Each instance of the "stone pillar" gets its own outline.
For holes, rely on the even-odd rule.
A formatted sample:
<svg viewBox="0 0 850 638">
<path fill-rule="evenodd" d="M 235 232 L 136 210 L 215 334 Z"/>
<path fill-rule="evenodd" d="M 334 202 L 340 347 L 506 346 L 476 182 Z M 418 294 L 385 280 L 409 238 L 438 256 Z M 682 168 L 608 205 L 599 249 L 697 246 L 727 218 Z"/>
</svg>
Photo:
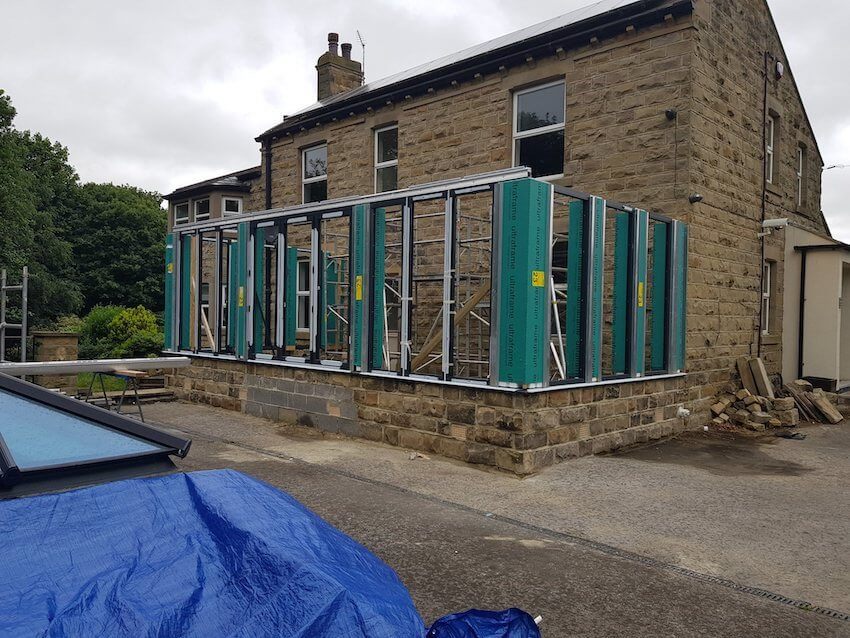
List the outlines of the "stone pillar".
<svg viewBox="0 0 850 638">
<path fill-rule="evenodd" d="M 80 334 L 46 331 L 33 331 L 31 334 L 33 342 L 34 357 L 35 361 L 72 361 L 78 359 Z M 77 375 L 67 375 L 61 376 L 33 376 L 33 382 L 44 387 L 55 389 L 57 388 L 71 395 L 76 394 L 77 386 Z"/>
</svg>

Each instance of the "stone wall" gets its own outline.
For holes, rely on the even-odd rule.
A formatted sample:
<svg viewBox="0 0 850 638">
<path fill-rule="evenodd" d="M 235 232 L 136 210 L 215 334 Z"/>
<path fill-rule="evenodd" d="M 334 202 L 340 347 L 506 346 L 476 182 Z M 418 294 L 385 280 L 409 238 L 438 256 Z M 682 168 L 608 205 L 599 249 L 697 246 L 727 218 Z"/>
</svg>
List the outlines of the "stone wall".
<svg viewBox="0 0 850 638">
<path fill-rule="evenodd" d="M 314 427 L 322 431 L 353 436 L 479 464 L 489 465 L 520 474 L 529 474 L 562 460 L 607 451 L 667 436 L 702 425 L 703 419 L 697 415 L 686 421 L 677 417 L 678 407 L 698 397 L 682 377 L 527 394 L 385 378 L 198 357 L 189 368 L 177 369 L 166 378 L 178 398 L 235 410 L 281 422 Z"/>
</svg>

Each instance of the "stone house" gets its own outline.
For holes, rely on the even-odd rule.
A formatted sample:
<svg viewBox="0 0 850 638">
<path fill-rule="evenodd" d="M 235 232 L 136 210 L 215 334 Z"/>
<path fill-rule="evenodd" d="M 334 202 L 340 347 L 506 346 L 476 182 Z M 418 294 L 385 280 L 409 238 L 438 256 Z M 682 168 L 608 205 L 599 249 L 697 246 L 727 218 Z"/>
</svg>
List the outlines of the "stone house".
<svg viewBox="0 0 850 638">
<path fill-rule="evenodd" d="M 261 166 L 170 194 L 167 350 L 195 356 L 193 364 L 170 379 L 181 397 L 528 474 L 558 460 L 656 438 L 706 423 L 712 398 L 729 380 L 737 356 L 761 355 L 770 373 L 796 376 L 800 322 L 798 232 L 834 246 L 820 207 L 822 159 L 772 17 L 765 0 L 606 0 L 379 81 L 365 83 L 360 65 L 333 33 L 317 65 L 318 102 L 259 134 Z M 238 182 L 244 208 L 231 220 L 196 219 L 187 203 L 217 192 L 224 182 Z M 506 293 L 505 246 L 532 271 L 530 287 Z M 503 313 L 520 305 L 530 313 L 520 319 Z M 511 331 L 510 353 L 499 331 Z M 523 221 L 511 227 L 507 217 L 515 212 Z"/>
</svg>

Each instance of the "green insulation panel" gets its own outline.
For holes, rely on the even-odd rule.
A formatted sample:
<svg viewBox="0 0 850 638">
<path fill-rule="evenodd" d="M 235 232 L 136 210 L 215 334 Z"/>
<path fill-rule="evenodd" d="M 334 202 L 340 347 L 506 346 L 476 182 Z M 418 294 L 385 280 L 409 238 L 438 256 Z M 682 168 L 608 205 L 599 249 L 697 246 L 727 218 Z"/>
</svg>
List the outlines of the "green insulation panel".
<svg viewBox="0 0 850 638">
<path fill-rule="evenodd" d="M 193 235 L 187 234 L 181 237 L 180 260 L 180 276 L 181 282 L 180 305 L 180 327 L 179 350 L 190 350 L 192 330 L 191 319 L 192 280 L 193 282 L 192 259 Z"/>
<path fill-rule="evenodd" d="M 549 254 L 552 187 L 547 183 L 532 179 L 508 181 L 502 186 L 501 217 L 499 221 L 500 253 L 497 257 L 499 287 L 495 292 L 498 296 L 498 383 L 524 387 L 542 385 L 547 377 L 548 358 L 547 329 L 549 307 L 548 298 L 550 275 Z"/>
<path fill-rule="evenodd" d="M 662 371 L 666 369 L 667 278 L 668 272 L 668 224 L 655 221 L 652 225 L 652 280 L 650 300 L 650 318 L 651 330 L 650 353 L 650 371 Z"/>
<path fill-rule="evenodd" d="M 165 270 L 164 289 L 165 293 L 164 308 L 164 341 L 165 349 L 170 350 L 175 350 L 174 337 L 175 332 L 174 327 L 176 323 L 174 313 L 174 292 L 175 266 L 174 262 L 175 254 L 175 244 L 177 237 L 173 232 L 166 235 L 165 260 Z"/>
<path fill-rule="evenodd" d="M 352 336 L 352 361 L 354 369 L 362 369 L 363 365 L 362 358 L 362 350 L 364 326 L 364 288 L 366 241 L 366 222 L 367 206 L 362 204 L 354 207 L 353 214 L 353 258 L 352 263 L 353 289 L 352 303 L 353 319 L 351 332 Z"/>
<path fill-rule="evenodd" d="M 631 369 L 632 376 L 641 376 L 645 373 L 646 359 L 645 350 L 647 269 L 647 257 L 648 243 L 647 238 L 649 217 L 647 211 L 637 210 L 634 217 L 634 252 L 633 256 L 634 272 L 634 286 L 632 298 L 633 318 Z"/>
<path fill-rule="evenodd" d="M 371 362 L 373 369 L 385 369 L 383 358 L 385 297 L 386 253 L 386 213 L 384 208 L 375 209 L 373 221 L 374 232 L 373 253 L 372 289 L 371 302 L 373 319 L 371 337 Z"/>
<path fill-rule="evenodd" d="M 565 336 L 566 375 L 568 379 L 574 379 L 582 376 L 583 313 L 582 304 L 583 294 L 585 239 L 584 234 L 585 222 L 584 201 L 570 201 L 569 208 L 569 229 L 567 253 L 567 276 L 566 323 L 563 328 Z"/>
<path fill-rule="evenodd" d="M 235 353 L 238 357 L 243 358 L 247 357 L 247 307 L 248 303 L 247 294 L 248 239 L 250 231 L 249 222 L 238 223 L 237 232 L 237 262 L 235 283 L 236 305 L 235 341 L 234 345 Z"/>
<path fill-rule="evenodd" d="M 603 304 L 604 242 L 606 206 L 604 198 L 590 197 L 590 210 L 591 224 L 589 266 L 588 270 L 589 280 L 587 287 L 588 292 L 587 305 L 588 327 L 588 343 L 586 380 L 591 381 L 601 380 Z"/>
<path fill-rule="evenodd" d="M 612 325 L 612 374 L 621 375 L 628 373 L 627 345 L 628 341 L 629 283 L 629 258 L 630 214 L 623 212 L 616 212 L 614 224 L 615 229 L 614 248 L 613 290 Z"/>
<path fill-rule="evenodd" d="M 253 339 L 252 348 L 254 353 L 262 351 L 268 334 L 269 320 L 265 294 L 266 260 L 267 256 L 265 247 L 266 233 L 266 228 L 256 228 L 254 238 L 254 249 L 253 280 L 254 290 L 252 311 L 253 315 Z"/>
<path fill-rule="evenodd" d="M 286 247 L 285 273 L 284 277 L 285 303 L 284 323 L 285 331 L 285 346 L 293 348 L 296 346 L 297 334 L 297 289 L 298 267 L 298 251 L 297 247 Z"/>
<path fill-rule="evenodd" d="M 674 248 L 672 259 L 672 274 L 671 297 L 673 325 L 670 330 L 670 372 L 682 372 L 685 368 L 686 330 L 687 290 L 688 229 L 686 225 L 680 222 L 673 222 Z"/>
</svg>

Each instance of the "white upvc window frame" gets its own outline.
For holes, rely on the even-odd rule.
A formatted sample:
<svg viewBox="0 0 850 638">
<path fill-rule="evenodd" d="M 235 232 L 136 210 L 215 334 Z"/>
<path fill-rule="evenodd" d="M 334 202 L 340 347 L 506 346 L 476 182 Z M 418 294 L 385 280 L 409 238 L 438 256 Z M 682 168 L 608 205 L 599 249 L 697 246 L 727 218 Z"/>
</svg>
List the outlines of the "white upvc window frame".
<svg viewBox="0 0 850 638">
<path fill-rule="evenodd" d="M 311 258 L 308 256 L 301 257 L 300 255 L 297 259 L 296 286 L 296 331 L 300 333 L 308 333 L 310 329 L 310 306 L 312 270 Z M 307 275 L 306 280 L 306 289 L 301 289 L 301 273 L 302 267 L 306 267 Z M 302 303 L 306 304 L 307 312 L 307 321 L 306 325 L 301 325 L 302 315 Z"/>
<path fill-rule="evenodd" d="M 766 155 L 766 182 L 769 184 L 774 184 L 775 176 L 775 152 L 776 130 L 779 118 L 775 115 L 769 114 L 767 124 L 766 147 L 765 151 Z"/>
<path fill-rule="evenodd" d="M 770 335 L 771 306 L 772 300 L 772 281 L 774 274 L 775 262 L 768 260 L 763 260 L 762 289 L 762 335 Z"/>
<path fill-rule="evenodd" d="M 392 124 L 374 130 L 374 150 L 373 154 L 374 160 L 374 181 L 373 188 L 375 193 L 382 192 L 378 190 L 378 174 L 380 169 L 388 168 L 399 165 L 398 158 L 398 135 L 397 139 L 396 159 L 387 161 L 380 162 L 378 154 L 378 140 L 380 133 L 395 129 L 397 132 L 399 128 L 398 124 Z M 398 188 L 398 181 L 396 185 L 396 191 Z"/>
<path fill-rule="evenodd" d="M 796 173 L 797 177 L 797 193 L 796 197 L 797 201 L 797 207 L 801 209 L 804 199 L 804 185 L 805 169 L 806 149 L 802 144 L 798 144 L 797 149 L 797 169 Z"/>
<path fill-rule="evenodd" d="M 183 225 L 190 223 L 191 213 L 190 201 L 185 201 L 173 205 L 174 226 Z M 186 212 L 185 217 L 178 217 L 178 209 L 185 206 Z"/>
<path fill-rule="evenodd" d="M 243 211 L 243 201 L 241 197 L 226 196 L 222 196 L 221 201 L 221 209 L 223 217 L 240 215 Z M 232 201 L 237 203 L 238 211 L 227 211 L 226 209 L 228 201 Z"/>
<path fill-rule="evenodd" d="M 193 201 L 194 222 L 205 221 L 210 219 L 210 211 L 211 211 L 209 198 L 203 198 Z M 198 213 L 199 204 L 205 201 L 207 202 L 207 213 Z"/>
<path fill-rule="evenodd" d="M 307 203 L 305 195 L 305 187 L 306 185 L 323 181 L 327 183 L 328 179 L 327 164 L 325 167 L 325 172 L 323 175 L 309 178 L 305 177 L 306 173 L 306 158 L 309 151 L 315 150 L 324 147 L 326 150 L 326 158 L 328 155 L 328 146 L 327 142 L 317 144 L 301 149 L 301 185 L 302 203 Z M 326 195 L 327 193 L 327 186 L 326 188 Z"/>
<path fill-rule="evenodd" d="M 544 134 L 565 130 L 566 122 L 566 80 L 564 78 L 528 87 L 513 93 L 512 132 L 512 166 L 518 166 L 518 140 L 533 137 Z M 519 110 L 518 106 L 520 96 L 556 85 L 562 86 L 564 90 L 564 115 L 562 123 L 537 128 L 526 131 L 518 131 Z M 540 180 L 554 180 L 564 177 L 564 172 L 557 174 L 535 177 Z"/>
</svg>

